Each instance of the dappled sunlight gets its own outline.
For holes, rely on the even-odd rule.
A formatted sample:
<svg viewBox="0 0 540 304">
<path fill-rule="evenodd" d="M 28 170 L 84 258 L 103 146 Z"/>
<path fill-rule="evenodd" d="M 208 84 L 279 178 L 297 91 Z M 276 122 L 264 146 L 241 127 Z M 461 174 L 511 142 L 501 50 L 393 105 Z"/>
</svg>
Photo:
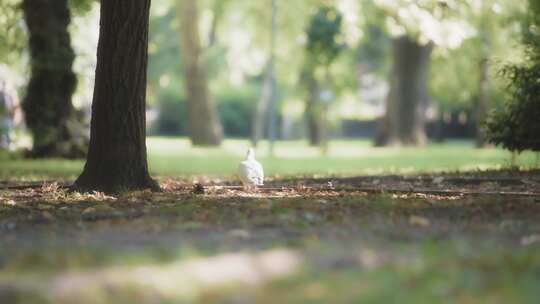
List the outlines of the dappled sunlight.
<svg viewBox="0 0 540 304">
<path fill-rule="evenodd" d="M 401 269 L 405 269 L 417 271 L 422 271 L 425 267 L 425 263 L 422 258 L 415 254 L 407 253 L 403 253 L 399 255 L 389 252 L 372 248 L 361 248 L 356 253 L 356 257 L 358 265 L 367 271 L 373 271 L 379 268 L 390 265 Z"/>
<path fill-rule="evenodd" d="M 91 298 L 96 295 L 105 295 L 115 290 L 122 290 L 127 288 L 138 289 L 140 293 L 163 299 L 195 299 L 202 294 L 212 290 L 234 286 L 245 286 L 254 287 L 270 281 L 289 276 L 297 272 L 302 264 L 301 256 L 293 250 L 276 248 L 257 252 L 234 252 L 218 254 L 214 256 L 193 258 L 188 260 L 179 260 L 170 264 L 158 265 L 143 265 L 132 267 L 109 267 L 95 270 L 71 272 L 52 274 L 45 280 L 39 276 L 35 277 L 19 276 L 12 277 L 0 276 L 0 284 L 7 285 L 18 283 L 21 288 L 29 292 L 39 289 L 46 293 L 48 298 L 64 301 L 74 300 L 84 296 Z"/>
</svg>

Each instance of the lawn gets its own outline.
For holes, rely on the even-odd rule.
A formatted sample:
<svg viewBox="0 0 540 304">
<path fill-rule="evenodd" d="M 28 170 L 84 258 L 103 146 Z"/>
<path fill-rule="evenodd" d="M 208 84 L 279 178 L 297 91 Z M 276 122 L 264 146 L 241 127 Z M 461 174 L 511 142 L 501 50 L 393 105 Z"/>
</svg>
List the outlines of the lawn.
<svg viewBox="0 0 540 304">
<path fill-rule="evenodd" d="M 247 141 L 228 139 L 220 149 L 191 148 L 185 139 L 148 138 L 150 167 L 161 183 L 163 191 L 158 193 L 142 191 L 111 196 L 70 192 L 51 182 L 29 188 L 5 188 L 12 183 L 21 186 L 20 180 L 69 180 L 75 178 L 83 165 L 83 161 L 2 159 L 0 175 L 5 182 L 0 189 L 0 303 L 61 303 L 450 303 L 539 303 L 540 287 L 540 170 L 507 170 L 509 153 L 496 149 L 478 150 L 467 142 L 454 142 L 422 148 L 392 149 L 373 148 L 367 141 L 334 141 L 327 156 L 301 142 L 278 142 L 275 157 L 266 156 L 267 146 L 261 145 L 259 154 L 267 172 L 274 177 L 262 191 L 251 193 L 224 186 L 237 182 L 234 172 L 248 145 Z M 194 193 L 191 179 L 202 175 L 219 177 L 204 185 L 204 193 Z M 523 169 L 531 167 L 535 160 L 535 154 L 527 153 L 519 158 Z"/>
<path fill-rule="evenodd" d="M 303 141 L 281 141 L 277 143 L 274 157 L 269 157 L 267 143 L 263 142 L 258 149 L 258 157 L 263 164 L 267 175 L 274 176 L 304 175 L 341 176 L 385 174 L 409 174 L 425 172 L 464 171 L 499 169 L 509 166 L 510 153 L 499 149 L 476 149 L 472 142 L 460 141 L 452 141 L 442 144 L 431 144 L 423 148 L 374 148 L 368 140 L 338 140 L 330 142 L 328 154 L 324 155 L 319 149 L 310 147 Z M 149 165 L 153 175 L 167 176 L 217 175 L 229 178 L 236 173 L 238 163 L 244 156 L 249 144 L 247 140 L 227 139 L 220 148 L 193 148 L 186 138 L 149 137 L 147 141 L 149 158 Z M 59 160 L 28 160 L 3 157 L 0 161 L 0 178 L 5 180 L 22 179 L 44 179 L 45 176 L 66 179 L 74 179 L 83 167 L 83 161 Z M 524 167 L 534 166 L 535 161 L 534 153 L 524 153 L 520 158 L 519 164 Z"/>
</svg>

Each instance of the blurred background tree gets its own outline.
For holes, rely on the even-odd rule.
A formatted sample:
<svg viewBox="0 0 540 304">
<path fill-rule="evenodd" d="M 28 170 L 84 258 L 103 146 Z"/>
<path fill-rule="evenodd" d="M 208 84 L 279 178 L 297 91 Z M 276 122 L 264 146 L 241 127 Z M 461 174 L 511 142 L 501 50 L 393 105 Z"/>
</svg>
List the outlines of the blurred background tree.
<svg viewBox="0 0 540 304">
<path fill-rule="evenodd" d="M 486 143 L 482 125 L 489 109 L 502 104 L 504 97 L 504 83 L 497 73 L 504 58 L 511 58 L 517 54 L 516 49 L 509 46 L 519 33 L 519 29 L 515 20 L 519 11 L 523 7 L 515 6 L 511 1 L 498 1 L 474 1 L 464 8 L 462 14 L 474 30 L 473 36 L 465 41 L 459 48 L 439 52 L 434 61 L 434 69 L 431 75 L 431 88 L 432 94 L 439 102 L 439 107 L 444 110 L 467 113 L 470 121 L 469 127 L 473 129 L 477 147 L 485 147 Z M 440 74 L 441 70 L 448 71 Z"/>
<path fill-rule="evenodd" d="M 268 134 L 271 142 L 271 151 L 273 148 L 273 142 L 275 139 L 275 116 L 276 88 L 275 65 L 275 55 L 277 28 L 276 20 L 277 16 L 277 10 L 276 1 L 272 0 L 270 3 L 271 15 L 269 39 L 268 56 L 264 69 L 260 97 L 254 112 L 253 117 L 251 140 L 254 147 L 256 147 L 258 143 L 263 137 L 263 133 L 265 129 L 265 123 L 269 122 L 268 126 L 269 130 L 272 134 Z"/>
<path fill-rule="evenodd" d="M 425 128 L 426 112 L 430 104 L 430 99 L 428 87 L 432 52 L 434 47 L 439 47 L 452 49 L 460 46 L 463 41 L 471 36 L 472 30 L 461 14 L 463 10 L 462 4 L 448 1 L 427 1 L 411 3 L 407 1 L 391 1 L 381 0 L 377 2 L 380 8 L 385 11 L 388 28 L 394 38 L 392 44 L 392 59 L 393 65 L 389 81 L 390 87 L 386 103 L 386 113 L 378 132 L 375 145 L 423 145 L 427 138 Z"/>
<path fill-rule="evenodd" d="M 89 8 L 89 1 L 78 0 L 71 2 L 67 0 L 47 1 L 23 0 L 21 4 L 29 37 L 29 43 L 31 74 L 22 105 L 24 110 L 26 123 L 32 134 L 33 143 L 30 155 L 34 157 L 60 157 L 75 158 L 84 156 L 87 150 L 88 140 L 83 122 L 84 118 L 77 114 L 72 104 L 72 96 L 76 88 L 76 76 L 72 69 L 75 57 L 68 29 L 71 20 L 70 3 L 74 10 L 85 10 Z"/>
<path fill-rule="evenodd" d="M 452 138 L 476 139 L 478 146 L 484 146 L 481 124 L 488 109 L 500 107 L 504 100 L 505 82 L 496 75 L 503 59 L 519 62 L 521 51 L 518 35 L 525 5 L 507 0 L 437 1 L 433 0 L 419 1 L 318 0 L 292 1 L 276 0 L 277 7 L 274 64 L 277 134 L 280 139 L 303 139 L 324 148 L 326 139 L 345 137 L 374 139 L 380 145 L 413 145 L 425 143 L 428 138 L 437 141 Z M 223 136 L 262 139 L 268 132 L 268 108 L 263 103 L 268 84 L 268 67 L 272 28 L 271 1 L 209 0 L 190 1 L 189 14 L 181 0 L 162 0 L 152 3 L 150 22 L 149 45 L 147 126 L 151 135 L 190 136 L 194 144 L 219 144 Z M 74 88 L 64 87 L 64 96 L 70 96 L 75 108 L 67 112 L 84 110 L 87 118 L 95 67 L 95 46 L 97 42 L 97 2 L 88 0 L 70 0 L 68 4 L 73 22 L 67 28 L 76 55 L 71 70 L 76 74 L 79 84 L 73 96 L 67 93 Z M 16 85 L 21 96 L 27 96 L 26 83 L 30 77 L 26 37 L 31 32 L 19 19 L 22 13 L 19 0 L 0 0 L 4 12 L 0 20 L 6 30 L 0 32 L 0 40 L 7 42 L 0 46 L 1 63 L 20 78 Z M 323 59 L 315 41 L 325 41 L 331 60 Z M 205 141 L 195 141 L 191 129 L 204 134 Z M 331 11 L 336 19 L 329 18 L 323 10 Z M 320 103 L 321 97 L 333 101 L 327 104 Z M 329 34 L 327 40 L 317 33 Z M 197 114 L 187 114 L 195 108 Z M 38 122 L 36 117 L 29 125 Z"/>
<path fill-rule="evenodd" d="M 185 105 L 187 124 L 187 130 L 193 145 L 208 146 L 220 145 L 223 131 L 209 87 L 207 72 L 207 57 L 208 49 L 215 43 L 216 37 L 216 28 L 218 25 L 219 17 L 223 14 L 224 2 L 214 1 L 212 23 L 205 46 L 200 38 L 199 17 L 199 1 L 185 0 L 178 0 L 177 4 L 178 10 L 179 25 L 181 40 L 180 44 L 181 53 L 184 65 L 184 77 L 186 92 L 186 101 Z"/>
<path fill-rule="evenodd" d="M 14 142 L 14 135 L 13 128 L 20 127 L 22 119 L 22 113 L 20 107 L 19 89 L 23 84 L 23 79 L 20 72 L 24 68 L 25 56 L 24 52 L 25 46 L 26 34 L 22 17 L 22 13 L 19 7 L 20 3 L 16 0 L 0 0 L 0 11 L 3 15 L 0 19 L 0 59 L 0 95 L 0 150 L 5 149 L 12 149 L 15 147 Z"/>
<path fill-rule="evenodd" d="M 2 29 L 0 32 L 0 58 L 2 58 L 2 63 L 12 66 L 21 61 L 21 53 L 24 49 L 26 44 L 26 35 L 23 22 L 22 21 L 22 11 L 19 9 L 20 5 L 20 0 L 0 0 L 0 10 L 2 13 L 2 18 L 0 18 L 0 25 Z"/>
<path fill-rule="evenodd" d="M 532 0 L 529 3 L 529 10 L 525 16 L 522 28 L 522 42 L 525 48 L 525 60 L 521 63 L 506 65 L 501 71 L 507 82 L 509 94 L 509 98 L 501 109 L 492 112 L 486 124 L 487 139 L 494 144 L 501 145 L 506 149 L 518 153 L 525 150 L 540 151 L 540 34 L 540 2 Z M 515 166 L 515 156 L 512 162 Z"/>
<path fill-rule="evenodd" d="M 312 16 L 306 31 L 307 38 L 305 62 L 302 70 L 301 81 L 307 92 L 305 111 L 308 133 L 308 137 L 310 145 L 315 146 L 325 146 L 327 141 L 327 114 L 329 102 L 333 99 L 332 81 L 329 69 L 331 65 L 336 59 L 344 47 L 341 36 L 342 15 L 335 7 L 323 6 Z"/>
</svg>

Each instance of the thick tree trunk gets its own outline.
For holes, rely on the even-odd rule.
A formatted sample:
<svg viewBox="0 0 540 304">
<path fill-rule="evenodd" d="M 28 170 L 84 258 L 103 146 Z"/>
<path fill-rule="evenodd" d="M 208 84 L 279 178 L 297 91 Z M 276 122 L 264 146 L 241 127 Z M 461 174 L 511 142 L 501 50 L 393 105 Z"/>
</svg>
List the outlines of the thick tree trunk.
<svg viewBox="0 0 540 304">
<path fill-rule="evenodd" d="M 141 189 L 158 189 L 157 183 L 152 180 L 148 172 L 145 138 L 145 107 L 148 31 L 150 0 L 114 0 L 116 1 L 101 1 L 101 15 L 94 94 L 92 108 L 91 135 L 87 161 L 83 172 L 74 184 L 74 188 L 83 191 L 95 190 L 110 193 Z"/>
<path fill-rule="evenodd" d="M 85 157 L 88 140 L 86 134 L 85 126 L 76 119 L 71 99 L 76 87 L 76 77 L 72 70 L 75 55 L 70 43 L 68 28 L 70 21 L 70 14 L 68 6 L 68 0 L 23 0 L 22 7 L 29 34 L 29 40 L 31 76 L 27 89 L 27 93 L 23 101 L 23 106 L 26 122 L 32 134 L 33 140 L 33 149 L 30 156 L 37 157 Z"/>
<path fill-rule="evenodd" d="M 422 45 L 407 36 L 402 36 L 394 39 L 393 44 L 393 70 L 390 82 L 391 87 L 387 101 L 387 108 L 385 117 L 376 140 L 376 145 L 397 145 L 412 146 L 421 145 L 426 142 L 425 125 L 425 111 L 428 104 L 428 91 L 427 84 L 431 51 L 433 47 L 431 43 L 426 45 Z"/>
<path fill-rule="evenodd" d="M 187 119 L 187 128 L 191 141 L 193 145 L 210 146 L 220 145 L 222 138 L 222 128 L 215 105 L 212 99 L 209 91 L 207 74 L 206 69 L 206 55 L 202 49 L 199 32 L 198 20 L 198 1 L 188 0 L 177 0 L 178 8 L 178 17 L 180 18 L 181 50 L 182 59 L 184 67 L 184 74 L 187 97 L 186 105 Z"/>
<path fill-rule="evenodd" d="M 488 74 L 488 58 L 484 58 L 480 60 L 479 67 L 479 75 L 478 100 L 476 106 L 475 116 L 476 126 L 475 130 L 476 138 L 476 147 L 485 147 L 487 143 L 486 144 L 485 135 L 482 126 L 484 122 L 487 115 L 489 99 L 489 88 L 490 84 Z"/>
</svg>

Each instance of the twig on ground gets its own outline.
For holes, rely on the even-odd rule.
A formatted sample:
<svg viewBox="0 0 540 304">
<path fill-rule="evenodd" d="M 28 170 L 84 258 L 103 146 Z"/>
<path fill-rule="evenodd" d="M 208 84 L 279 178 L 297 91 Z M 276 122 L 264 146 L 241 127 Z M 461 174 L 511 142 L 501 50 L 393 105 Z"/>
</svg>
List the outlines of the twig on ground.
<svg viewBox="0 0 540 304">
<path fill-rule="evenodd" d="M 260 187 L 256 189 L 260 192 L 285 191 L 296 191 L 300 190 L 305 191 L 322 191 L 345 192 L 355 192 L 378 193 L 403 193 L 426 194 L 446 196 L 473 195 L 492 195 L 515 196 L 519 196 L 540 197 L 540 193 L 532 192 L 499 191 L 471 191 L 449 190 L 438 190 L 419 188 L 409 188 L 405 189 L 380 187 L 376 188 L 356 187 L 323 187 L 325 186 L 317 187 L 309 187 L 305 186 L 301 188 L 289 187 Z M 222 186 L 218 185 L 204 186 L 197 183 L 199 191 L 197 193 L 201 194 L 207 192 L 204 190 L 242 190 L 243 186 Z M 202 191 L 200 190 L 202 186 Z"/>
<path fill-rule="evenodd" d="M 6 186 L 0 187 L 0 190 L 17 190 L 34 189 L 41 188 L 45 185 L 49 184 L 58 183 L 55 181 L 44 181 L 40 182 L 37 182 L 25 184 L 8 185 Z M 61 184 L 57 184 L 58 188 L 61 189 L 67 189 L 71 187 L 71 183 L 63 183 Z"/>
</svg>

